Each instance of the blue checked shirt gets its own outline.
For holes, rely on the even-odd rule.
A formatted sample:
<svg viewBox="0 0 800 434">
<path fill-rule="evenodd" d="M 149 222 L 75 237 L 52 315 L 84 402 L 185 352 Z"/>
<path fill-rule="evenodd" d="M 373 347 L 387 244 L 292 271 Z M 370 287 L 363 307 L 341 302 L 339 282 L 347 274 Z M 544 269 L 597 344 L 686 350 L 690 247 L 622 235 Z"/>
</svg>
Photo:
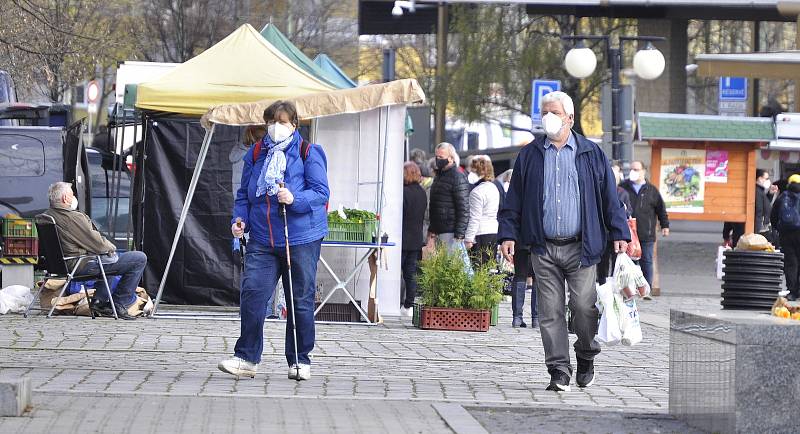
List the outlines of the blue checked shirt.
<svg viewBox="0 0 800 434">
<path fill-rule="evenodd" d="M 545 155 L 544 164 L 544 191 L 543 220 L 545 238 L 565 238 L 580 235 L 581 231 L 581 221 L 580 194 L 577 171 L 575 161 L 577 146 L 575 136 L 571 133 L 567 142 L 560 150 L 546 138 L 544 142 Z"/>
</svg>

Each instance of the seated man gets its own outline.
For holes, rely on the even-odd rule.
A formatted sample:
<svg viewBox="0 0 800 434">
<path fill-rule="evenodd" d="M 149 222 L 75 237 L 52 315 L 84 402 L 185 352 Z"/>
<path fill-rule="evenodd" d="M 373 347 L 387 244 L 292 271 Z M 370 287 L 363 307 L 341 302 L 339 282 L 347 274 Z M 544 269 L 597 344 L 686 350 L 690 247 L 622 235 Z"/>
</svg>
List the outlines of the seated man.
<svg viewBox="0 0 800 434">
<path fill-rule="evenodd" d="M 50 208 L 44 213 L 54 218 L 59 232 L 62 250 L 66 257 L 90 254 L 99 254 L 106 274 L 120 275 L 121 279 L 112 294 L 118 317 L 124 319 L 135 319 L 127 313 L 127 308 L 137 301 L 135 290 L 140 281 L 147 259 L 143 252 L 133 251 L 117 253 L 115 245 L 103 237 L 87 215 L 77 210 L 78 201 L 74 195 L 70 183 L 56 182 L 50 186 L 48 191 Z M 100 316 L 114 316 L 103 279 L 98 279 L 91 307 Z M 101 272 L 96 260 L 86 258 L 75 274 L 93 274 L 100 275 Z M 66 265 L 71 270 L 77 260 L 69 260 Z"/>
</svg>

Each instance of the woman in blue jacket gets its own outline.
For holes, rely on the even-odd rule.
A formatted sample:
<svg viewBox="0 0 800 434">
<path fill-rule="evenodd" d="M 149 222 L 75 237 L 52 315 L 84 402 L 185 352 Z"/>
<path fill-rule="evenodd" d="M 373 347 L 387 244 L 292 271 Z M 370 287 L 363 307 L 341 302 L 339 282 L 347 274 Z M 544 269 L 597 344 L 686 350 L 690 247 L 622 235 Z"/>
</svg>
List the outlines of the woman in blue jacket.
<svg viewBox="0 0 800 434">
<path fill-rule="evenodd" d="M 261 359 L 263 347 L 263 330 L 267 301 L 274 291 L 279 277 L 283 279 L 286 300 L 290 299 L 284 231 L 284 220 L 279 208 L 285 206 L 287 215 L 296 324 L 299 370 L 295 365 L 292 316 L 288 315 L 286 327 L 285 355 L 289 368 L 289 379 L 310 379 L 310 354 L 315 341 L 314 309 L 316 272 L 322 240 L 327 233 L 326 203 L 329 199 L 326 156 L 320 146 L 306 144 L 297 130 L 299 122 L 295 106 L 289 101 L 276 101 L 264 111 L 267 133 L 261 141 L 254 144 L 245 156 L 241 184 L 235 202 L 232 221 L 232 234 L 240 238 L 246 230 L 250 233 L 240 297 L 241 331 L 234 350 L 234 357 L 220 362 L 219 369 L 232 375 L 254 377 Z"/>
</svg>

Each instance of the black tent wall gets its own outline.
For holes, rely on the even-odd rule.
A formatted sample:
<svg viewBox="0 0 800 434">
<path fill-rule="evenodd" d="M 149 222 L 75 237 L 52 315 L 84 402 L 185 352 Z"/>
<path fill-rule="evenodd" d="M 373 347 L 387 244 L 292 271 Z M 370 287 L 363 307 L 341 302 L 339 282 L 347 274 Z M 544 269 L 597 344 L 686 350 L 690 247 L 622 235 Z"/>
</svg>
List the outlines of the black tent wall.
<svg viewBox="0 0 800 434">
<path fill-rule="evenodd" d="M 238 305 L 240 277 L 238 255 L 234 255 L 231 246 L 230 221 L 234 196 L 241 171 L 240 159 L 247 149 L 240 144 L 240 128 L 218 125 L 215 131 L 175 255 L 164 290 L 163 302 L 175 304 L 208 305 Z M 155 297 L 166 264 L 182 208 L 197 160 L 205 132 L 197 118 L 159 117 L 147 117 L 145 124 L 144 158 L 139 160 L 142 176 L 137 176 L 134 197 L 142 197 L 141 206 L 136 208 L 136 244 L 148 255 L 148 264 L 143 277 L 143 285 L 151 296 Z"/>
</svg>

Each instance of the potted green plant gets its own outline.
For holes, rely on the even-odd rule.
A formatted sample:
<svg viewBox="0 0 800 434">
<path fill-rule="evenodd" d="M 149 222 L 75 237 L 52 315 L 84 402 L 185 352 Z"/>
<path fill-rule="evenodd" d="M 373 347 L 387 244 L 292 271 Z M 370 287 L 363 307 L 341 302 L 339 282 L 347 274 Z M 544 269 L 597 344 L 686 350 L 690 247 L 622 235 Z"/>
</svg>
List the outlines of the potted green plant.
<svg viewBox="0 0 800 434">
<path fill-rule="evenodd" d="M 420 262 L 420 273 L 418 277 L 418 283 L 423 292 L 418 327 L 426 329 L 485 331 L 489 328 L 492 308 L 498 304 L 502 298 L 503 277 L 492 271 L 497 268 L 494 260 L 473 269 L 465 264 L 462 251 L 449 251 L 446 247 L 438 246 L 434 253 Z"/>
</svg>

